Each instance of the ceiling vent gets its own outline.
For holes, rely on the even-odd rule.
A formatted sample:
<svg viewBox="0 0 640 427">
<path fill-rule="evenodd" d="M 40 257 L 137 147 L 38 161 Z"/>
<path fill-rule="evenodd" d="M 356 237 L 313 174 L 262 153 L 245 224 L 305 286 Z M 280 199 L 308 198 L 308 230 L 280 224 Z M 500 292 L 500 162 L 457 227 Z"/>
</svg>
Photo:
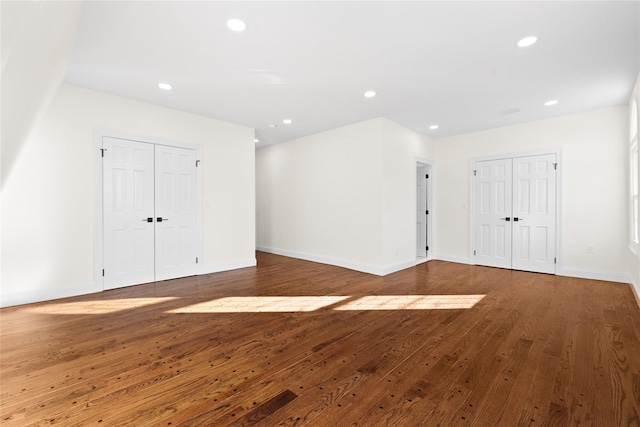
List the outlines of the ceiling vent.
<svg viewBox="0 0 640 427">
<path fill-rule="evenodd" d="M 508 115 L 520 112 L 520 109 L 518 108 L 512 108 L 510 109 L 502 110 L 501 109 L 500 114 L 504 115 Z"/>
</svg>

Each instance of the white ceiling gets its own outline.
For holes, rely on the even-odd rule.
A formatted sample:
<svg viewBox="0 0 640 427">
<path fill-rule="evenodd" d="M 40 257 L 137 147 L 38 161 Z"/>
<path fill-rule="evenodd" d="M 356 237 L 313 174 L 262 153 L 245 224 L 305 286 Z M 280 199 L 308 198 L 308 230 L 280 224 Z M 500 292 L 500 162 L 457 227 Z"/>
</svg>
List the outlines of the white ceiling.
<svg viewBox="0 0 640 427">
<path fill-rule="evenodd" d="M 66 77 L 68 83 L 253 127 L 261 146 L 276 143 L 376 117 L 383 116 L 405 126 L 436 138 L 627 103 L 640 66 L 640 1 L 484 2 L 380 2 L 358 1 L 281 2 L 261 1 L 191 2 L 113 1 L 85 3 Z M 245 20 L 248 29 L 240 34 L 230 31 L 225 24 L 230 17 Z M 529 48 L 518 48 L 515 43 L 526 35 L 538 36 L 538 42 Z M 160 82 L 168 82 L 175 88 L 169 92 L 157 89 Z M 376 90 L 377 96 L 370 99 L 362 97 L 365 90 Z M 542 104 L 549 99 L 560 100 L 556 106 L 546 107 Z M 288 126 L 281 122 L 287 117 L 294 121 Z M 429 130 L 431 124 L 439 124 L 438 130 Z M 518 113 L 500 113 L 518 108 Z"/>
</svg>

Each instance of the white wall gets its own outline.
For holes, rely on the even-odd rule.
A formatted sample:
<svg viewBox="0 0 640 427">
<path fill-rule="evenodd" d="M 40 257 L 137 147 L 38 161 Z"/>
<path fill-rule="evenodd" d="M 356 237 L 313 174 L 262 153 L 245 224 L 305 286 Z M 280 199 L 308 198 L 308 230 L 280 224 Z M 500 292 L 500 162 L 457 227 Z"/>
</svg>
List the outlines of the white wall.
<svg viewBox="0 0 640 427">
<path fill-rule="evenodd" d="M 415 163 L 416 159 L 432 160 L 432 140 L 428 137 L 399 125 L 384 118 L 381 122 L 382 128 L 382 211 L 382 264 L 388 270 L 393 271 L 404 264 L 405 268 L 415 260 L 416 256 L 415 206 L 416 192 Z"/>
<path fill-rule="evenodd" d="M 376 274 L 384 274 L 400 264 L 415 260 L 415 237 L 413 213 L 415 193 L 414 170 L 416 157 L 429 157 L 429 139 L 383 118 L 378 118 L 284 143 L 259 149 L 256 154 L 257 200 L 257 240 L 259 249 L 291 256 L 333 264 Z"/>
<path fill-rule="evenodd" d="M 0 86 L 0 154 L 0 189 L 4 189 L 6 179 L 11 172 L 16 158 L 42 118 L 63 79 L 83 4 L 83 1 L 67 2 L 39 1 L 1 1 L 0 6 L 0 55 L 1 59 Z M 0 230 L 3 223 L 2 210 L 2 198 L 0 195 Z M 0 245 L 0 272 L 2 269 L 2 251 Z M 0 288 L 2 283 L 0 276 Z"/>
<path fill-rule="evenodd" d="M 628 118 L 626 107 L 615 107 L 540 121 L 440 139 L 433 144 L 437 164 L 436 227 L 436 247 L 440 258 L 470 262 L 469 246 L 470 224 L 470 190 L 469 186 L 470 168 L 469 162 L 471 158 L 551 148 L 562 148 L 563 195 L 562 208 L 560 274 L 628 281 L 628 266 L 626 253 L 628 216 L 626 163 Z M 595 253 L 586 254 L 587 244 L 595 246 Z"/>
<path fill-rule="evenodd" d="M 255 152 L 254 129 L 64 84 L 57 93 L 39 128 L 22 149 L 3 188 L 2 261 L 2 305 L 6 305 L 81 293 L 96 290 L 93 282 L 93 220 L 92 216 L 93 178 L 93 129 L 98 128 L 147 137 L 202 145 L 204 228 L 203 245 L 204 259 L 203 272 L 217 271 L 255 264 Z"/>
<path fill-rule="evenodd" d="M 637 298 L 640 298 L 640 253 L 636 254 L 631 250 L 628 250 L 628 255 L 630 271 L 633 286 L 634 286 Z M 638 104 L 637 115 L 636 119 L 639 126 L 638 127 L 640 130 L 640 72 L 635 83 L 635 85 L 629 100 L 629 110 L 630 112 L 632 103 L 635 99 Z M 630 199 L 628 199 L 627 209 L 630 214 L 630 221 L 632 221 Z M 626 169 L 628 175 L 629 173 L 629 151 L 627 151 L 627 156 Z M 626 147 L 629 147 L 630 138 L 627 135 L 627 143 Z M 627 232 L 627 240 L 629 243 L 631 233 Z M 636 225 L 640 228 L 640 223 Z M 627 128 L 629 128 L 630 124 L 629 122 Z M 635 119 L 630 117 L 631 120 Z"/>
<path fill-rule="evenodd" d="M 370 120 L 365 122 L 328 131 L 296 140 L 259 149 L 256 153 L 257 229 L 258 248 L 280 253 L 284 251 L 298 257 L 330 258 L 331 263 L 341 265 L 351 263 L 363 270 L 374 268 L 381 264 L 381 162 L 380 120 Z"/>
</svg>

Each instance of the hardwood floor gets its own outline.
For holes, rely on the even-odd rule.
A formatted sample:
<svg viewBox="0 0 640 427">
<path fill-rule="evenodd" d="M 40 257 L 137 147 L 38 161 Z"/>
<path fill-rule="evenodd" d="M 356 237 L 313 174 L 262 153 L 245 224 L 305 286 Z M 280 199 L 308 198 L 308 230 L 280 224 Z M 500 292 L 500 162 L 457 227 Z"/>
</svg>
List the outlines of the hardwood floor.
<svg viewBox="0 0 640 427">
<path fill-rule="evenodd" d="M 383 277 L 258 252 L 258 267 L 138 286 L 91 295 L 0 310 L 0 423 L 4 426 L 60 425 L 207 426 L 517 426 L 640 426 L 640 310 L 628 285 L 472 266 L 435 261 Z"/>
</svg>

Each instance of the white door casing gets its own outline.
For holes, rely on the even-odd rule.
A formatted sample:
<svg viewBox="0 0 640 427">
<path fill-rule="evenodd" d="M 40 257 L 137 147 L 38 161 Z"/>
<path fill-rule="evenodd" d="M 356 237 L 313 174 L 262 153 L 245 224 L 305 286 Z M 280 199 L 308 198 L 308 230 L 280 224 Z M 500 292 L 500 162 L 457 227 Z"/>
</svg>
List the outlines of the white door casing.
<svg viewBox="0 0 640 427">
<path fill-rule="evenodd" d="M 99 195 L 95 200 L 94 207 L 97 217 L 95 239 L 97 274 L 105 290 L 155 281 L 198 274 L 197 261 L 202 249 L 202 237 L 198 231 L 202 224 L 201 207 L 201 168 L 197 167 L 200 147 L 185 145 L 181 147 L 168 145 L 152 140 L 134 140 L 116 133 L 101 131 L 95 133 L 94 146 L 99 154 L 94 188 Z M 162 217 L 171 220 L 157 222 Z"/>
<path fill-rule="evenodd" d="M 155 276 L 154 267 L 154 148 L 153 144 L 106 137 L 103 140 L 103 200 L 104 212 L 103 216 L 104 250 L 104 270 L 109 273 L 104 276 L 104 288 L 109 289 L 154 281 Z"/>
<path fill-rule="evenodd" d="M 512 186 L 511 159 L 500 159 L 496 160 L 476 162 L 475 191 L 476 198 L 475 209 L 475 231 L 476 253 L 476 264 L 504 268 L 511 268 L 511 232 Z"/>
<path fill-rule="evenodd" d="M 196 241 L 197 237 L 196 226 L 196 189 L 197 181 L 196 154 L 195 150 L 160 145 L 156 145 L 155 162 L 155 182 L 156 250 L 156 280 L 165 280 L 195 274 L 196 264 Z"/>
<path fill-rule="evenodd" d="M 555 274 L 557 214 L 556 192 L 557 186 L 557 154 L 544 154 L 491 160 L 477 161 L 474 167 L 474 194 L 475 264 L 536 272 Z"/>
</svg>

